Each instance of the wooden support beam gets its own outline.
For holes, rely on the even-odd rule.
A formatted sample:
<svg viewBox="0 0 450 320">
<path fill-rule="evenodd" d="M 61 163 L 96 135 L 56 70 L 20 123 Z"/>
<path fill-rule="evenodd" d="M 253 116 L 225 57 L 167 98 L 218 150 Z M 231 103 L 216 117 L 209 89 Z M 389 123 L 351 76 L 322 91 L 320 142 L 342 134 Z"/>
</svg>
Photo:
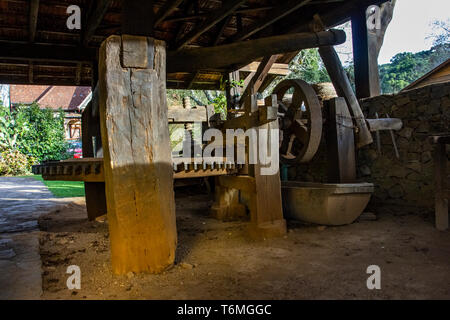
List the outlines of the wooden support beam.
<svg viewBox="0 0 450 320">
<path fill-rule="evenodd" d="M 33 84 L 34 80 L 34 76 L 33 74 L 34 68 L 33 61 L 29 61 L 28 80 L 30 84 Z"/>
<path fill-rule="evenodd" d="M 281 186 L 279 167 L 274 175 L 263 174 L 261 170 L 266 166 L 261 163 L 268 163 L 267 159 L 263 158 L 259 149 L 258 165 L 250 165 L 250 175 L 254 177 L 255 181 L 255 186 L 256 192 L 250 195 L 249 206 L 251 218 L 251 223 L 249 229 L 250 234 L 253 238 L 262 239 L 273 237 L 283 236 L 286 232 L 286 222 L 283 217 L 282 207 Z M 269 136 L 267 140 L 267 147 L 271 155 L 276 151 L 278 157 L 278 145 L 275 146 L 270 144 L 270 137 L 273 133 L 273 130 L 278 130 L 278 120 L 276 120 L 258 127 L 257 129 L 263 129 L 268 130 Z M 263 156 L 268 156 L 266 152 Z"/>
<path fill-rule="evenodd" d="M 435 224 L 437 229 L 441 231 L 447 230 L 449 226 L 449 205 L 448 207 L 450 189 L 447 185 L 448 181 L 447 166 L 447 161 L 446 144 L 441 142 L 441 143 L 438 142 L 435 147 L 434 161 L 435 181 Z"/>
<path fill-rule="evenodd" d="M 221 8 L 210 14 L 209 18 L 208 18 L 202 23 L 184 36 L 177 42 L 176 46 L 177 50 L 183 49 L 187 45 L 193 41 L 213 27 L 222 20 L 232 13 L 242 5 L 247 0 L 232 0 L 224 2 Z"/>
<path fill-rule="evenodd" d="M 376 36 L 371 36 L 368 31 L 367 26 L 367 21 L 366 8 L 362 7 L 352 16 L 352 29 L 353 47 L 355 82 L 356 95 L 358 99 L 376 96 L 381 94 L 378 66 L 376 42 L 377 41 Z"/>
<path fill-rule="evenodd" d="M 373 142 L 373 140 L 358 101 L 354 93 L 346 73 L 334 48 L 330 46 L 319 48 L 319 52 L 323 62 L 332 81 L 338 96 L 345 98 L 355 123 L 359 130 L 357 138 L 357 147 L 360 148 Z"/>
<path fill-rule="evenodd" d="M 155 0 L 127 0 L 123 1 L 122 10 L 121 34 L 135 35 L 144 36 L 150 36 L 153 32 L 153 27 L 155 19 L 155 14 L 153 10 L 155 4 Z"/>
<path fill-rule="evenodd" d="M 102 22 L 103 18 L 113 0 L 97 0 L 92 10 L 89 14 L 87 18 L 87 22 L 82 35 L 82 45 L 87 46 L 92 37 L 95 33 L 96 30 Z"/>
<path fill-rule="evenodd" d="M 290 0 L 282 5 L 276 7 L 274 11 L 268 18 L 262 19 L 254 25 L 239 32 L 233 36 L 229 40 L 229 42 L 241 41 L 246 39 L 251 36 L 267 27 L 302 7 L 313 0 L 305 0 L 301 1 L 297 0 Z"/>
<path fill-rule="evenodd" d="M 323 46 L 337 45 L 345 42 L 346 36 L 344 31 L 340 30 L 331 30 L 316 33 L 312 32 L 283 35 L 263 38 L 206 48 L 193 48 L 176 51 L 168 52 L 168 73 L 183 72 L 193 72 L 204 69 L 223 69 L 238 65 L 241 67 L 261 57 L 284 53 Z"/>
<path fill-rule="evenodd" d="M 249 99 L 250 95 L 256 94 L 259 90 L 263 82 L 267 76 L 270 70 L 279 57 L 279 55 L 274 55 L 270 56 L 264 57 L 254 75 L 245 89 L 239 101 L 239 108 Z"/>
<path fill-rule="evenodd" d="M 166 1 L 164 5 L 160 8 L 159 9 L 156 15 L 154 26 L 155 27 L 157 26 L 165 20 L 184 0 L 172 0 L 170 1 Z"/>
<path fill-rule="evenodd" d="M 385 0 L 360 0 L 356 1 L 346 1 L 335 9 L 327 11 L 320 15 L 321 20 L 326 28 L 333 28 L 346 22 L 350 19 L 352 14 L 357 11 L 361 7 L 367 7 L 371 5 L 377 5 L 387 1 Z M 288 30 L 289 33 L 305 32 L 310 30 L 311 24 L 315 24 L 315 19 L 307 15 L 304 17 L 299 17 L 298 22 L 294 24 L 292 24 Z"/>
<path fill-rule="evenodd" d="M 97 50 L 92 48 L 87 48 L 79 46 L 71 46 L 48 44 L 23 43 L 0 41 L 0 59 L 6 59 L 42 61 L 56 61 L 92 63 L 96 58 L 97 54 Z"/>
<path fill-rule="evenodd" d="M 129 272 L 145 272 L 156 273 L 161 272 L 174 263 L 177 239 L 173 185 L 173 175 L 167 114 L 166 85 L 166 58 L 164 42 L 149 37 L 124 36 L 112 36 L 106 39 L 101 46 L 99 64 L 100 111 L 102 138 L 103 142 L 106 192 L 111 248 L 112 269 L 115 274 L 125 274 Z"/>
<path fill-rule="evenodd" d="M 100 122 L 99 115 L 93 112 L 93 108 L 98 108 L 98 106 L 93 106 L 98 103 L 98 97 L 94 98 L 94 94 L 98 94 L 98 90 L 94 90 L 93 97 L 90 102 L 84 110 L 82 114 L 82 144 L 83 158 L 103 157 L 100 129 Z M 105 186 L 104 180 L 100 182 L 84 182 L 85 189 L 86 207 L 89 220 L 94 220 L 98 217 L 107 213 Z"/>
<path fill-rule="evenodd" d="M 39 8 L 39 0 L 30 0 L 29 3 L 30 10 L 29 11 L 29 42 L 32 43 L 35 41 L 36 32 L 37 28 L 37 24 Z"/>
<path fill-rule="evenodd" d="M 327 168 L 328 166 L 327 182 L 332 183 L 354 183 L 356 180 L 356 161 L 354 137 L 353 122 L 348 107 L 344 98 L 339 97 L 325 101 L 324 107 L 327 113 L 327 154 Z"/>
<path fill-rule="evenodd" d="M 77 63 L 77 65 L 75 77 L 75 83 L 78 87 L 80 85 L 81 79 L 82 65 L 82 63 Z"/>
</svg>

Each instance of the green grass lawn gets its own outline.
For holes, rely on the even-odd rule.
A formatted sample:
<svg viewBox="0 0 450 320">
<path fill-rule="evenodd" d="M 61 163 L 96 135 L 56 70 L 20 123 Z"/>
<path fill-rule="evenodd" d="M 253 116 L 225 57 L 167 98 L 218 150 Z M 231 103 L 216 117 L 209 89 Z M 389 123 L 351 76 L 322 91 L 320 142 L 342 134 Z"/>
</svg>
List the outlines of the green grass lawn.
<svg viewBox="0 0 450 320">
<path fill-rule="evenodd" d="M 21 177 L 33 178 L 43 182 L 53 194 L 56 198 L 79 197 L 85 197 L 84 182 L 78 181 L 49 181 L 43 180 L 41 175 L 31 175 L 29 176 L 23 176 Z"/>
</svg>

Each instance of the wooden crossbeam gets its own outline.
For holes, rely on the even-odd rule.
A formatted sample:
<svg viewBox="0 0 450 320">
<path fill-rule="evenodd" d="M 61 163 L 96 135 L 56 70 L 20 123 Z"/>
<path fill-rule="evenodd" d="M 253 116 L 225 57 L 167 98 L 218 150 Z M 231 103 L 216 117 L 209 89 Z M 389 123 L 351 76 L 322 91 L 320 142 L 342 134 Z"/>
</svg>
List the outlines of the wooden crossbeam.
<svg viewBox="0 0 450 320">
<path fill-rule="evenodd" d="M 238 65 L 244 66 L 258 58 L 271 55 L 296 51 L 304 49 L 330 45 L 337 45 L 345 42 L 346 36 L 344 31 L 340 30 L 330 30 L 316 33 L 312 32 L 282 35 L 263 38 L 245 41 L 212 47 L 202 48 L 193 48 L 168 52 L 167 59 L 167 73 L 182 72 L 195 72 L 198 70 L 202 70 L 227 68 Z"/>
<path fill-rule="evenodd" d="M 33 61 L 30 61 L 29 64 L 29 68 L 28 72 L 29 71 L 28 75 L 29 81 L 32 85 L 34 81 L 33 71 L 34 71 Z"/>
<path fill-rule="evenodd" d="M 0 58 L 5 59 L 43 61 L 50 61 L 80 62 L 91 63 L 96 59 L 97 52 L 96 49 L 77 46 L 70 46 L 50 44 L 22 43 L 14 42 L 0 41 L 0 46 L 3 50 L 0 50 Z"/>
<path fill-rule="evenodd" d="M 258 92 L 261 86 L 269 71 L 273 65 L 279 57 L 279 55 L 268 56 L 263 58 L 256 71 L 249 83 L 245 89 L 244 93 L 243 93 L 239 102 L 240 108 L 244 103 L 249 97 L 249 96 Z"/>
<path fill-rule="evenodd" d="M 257 23 L 249 29 L 244 29 L 233 36 L 231 38 L 229 42 L 241 41 L 246 39 L 251 36 L 267 27 L 302 7 L 313 0 L 305 0 L 301 1 L 297 0 L 290 0 L 285 4 L 276 8 L 269 18 L 263 19 Z"/>
<path fill-rule="evenodd" d="M 31 0 L 29 6 L 30 6 L 29 15 L 29 42 L 34 42 L 36 33 L 38 16 L 39 6 L 39 0 Z"/>
<path fill-rule="evenodd" d="M 177 50 L 181 49 L 190 43 L 195 40 L 225 18 L 232 13 L 242 5 L 246 0 L 235 0 L 224 3 L 222 7 L 211 14 L 209 18 L 202 23 L 184 36 L 178 41 L 176 46 Z"/>
<path fill-rule="evenodd" d="M 97 0 L 95 6 L 90 13 L 87 19 L 87 23 L 82 36 L 82 42 L 84 46 L 87 46 L 93 35 L 100 24 L 108 8 L 112 1 L 113 0 Z"/>
<path fill-rule="evenodd" d="M 170 0 L 172 1 L 168 1 L 158 10 L 157 15 L 155 19 L 154 27 L 158 26 L 161 23 L 185 0 Z"/>
<path fill-rule="evenodd" d="M 289 74 L 289 65 L 286 63 L 274 63 L 272 67 L 268 72 L 269 74 L 285 76 Z M 239 69 L 239 71 L 244 72 L 251 72 L 249 73 L 256 72 L 260 64 L 260 62 L 253 62 Z"/>
</svg>

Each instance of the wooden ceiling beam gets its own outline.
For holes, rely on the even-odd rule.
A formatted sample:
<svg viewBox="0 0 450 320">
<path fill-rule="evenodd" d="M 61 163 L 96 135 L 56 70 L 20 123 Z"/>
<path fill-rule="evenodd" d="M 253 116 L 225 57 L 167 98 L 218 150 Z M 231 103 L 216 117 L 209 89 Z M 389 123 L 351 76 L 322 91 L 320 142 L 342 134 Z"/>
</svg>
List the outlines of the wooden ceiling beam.
<svg viewBox="0 0 450 320">
<path fill-rule="evenodd" d="M 35 41 L 36 32 L 37 28 L 37 24 L 39 7 L 39 0 L 30 0 L 30 5 L 29 3 L 30 8 L 29 13 L 29 42 L 31 42 L 31 43 Z"/>
<path fill-rule="evenodd" d="M 189 32 L 178 41 L 176 45 L 176 49 L 179 50 L 183 48 L 209 30 L 236 10 L 244 3 L 247 1 L 245 0 L 231 0 L 224 3 L 222 7 L 211 13 L 210 17 L 208 18 L 198 26 Z"/>
<path fill-rule="evenodd" d="M 28 60 L 45 61 L 52 62 L 50 61 L 75 62 L 82 62 L 92 64 L 92 62 L 96 60 L 97 50 L 93 48 L 87 48 L 79 46 L 70 46 L 51 44 L 46 45 L 33 43 L 24 43 L 0 41 L 0 46 L 3 50 L 0 50 L 0 59 Z"/>
<path fill-rule="evenodd" d="M 154 27 L 158 26 L 161 23 L 175 10 L 177 9 L 177 7 L 185 0 L 172 0 L 166 2 L 163 7 L 162 7 L 158 10 L 157 15 L 155 19 Z"/>
<path fill-rule="evenodd" d="M 322 21 L 327 28 L 332 28 L 339 25 L 344 23 L 349 20 L 354 13 L 359 8 L 363 7 L 367 7 L 371 5 L 378 5 L 388 0 L 355 0 L 353 1 L 348 1 L 339 6 L 333 10 L 328 10 L 320 15 Z M 310 16 L 305 19 L 300 19 L 299 22 L 290 26 L 287 32 L 292 33 L 301 32 L 305 32 L 310 30 L 310 25 L 315 22 L 313 18 L 314 17 Z"/>
<path fill-rule="evenodd" d="M 327 45 L 336 45 L 344 43 L 346 39 L 345 31 L 340 30 L 332 30 L 316 33 L 310 32 L 282 35 L 263 38 L 212 47 L 200 48 L 194 48 L 167 52 L 167 73 L 184 72 L 195 72 L 198 70 L 217 70 L 239 66 L 239 68 L 261 57 L 290 52 Z"/>
<path fill-rule="evenodd" d="M 301 1 L 297 0 L 290 0 L 285 4 L 277 7 L 274 11 L 268 18 L 262 19 L 249 29 L 246 28 L 240 32 L 237 33 L 229 39 L 229 42 L 233 42 L 240 41 L 244 40 L 269 26 L 288 15 L 311 2 L 313 0 L 305 0 Z"/>
<path fill-rule="evenodd" d="M 82 35 L 82 43 L 84 46 L 88 45 L 96 30 L 101 23 L 105 14 L 106 14 L 108 8 L 112 2 L 112 0 L 97 0 L 95 5 L 89 14 L 86 21 L 86 25 L 84 29 L 85 30 Z"/>
</svg>

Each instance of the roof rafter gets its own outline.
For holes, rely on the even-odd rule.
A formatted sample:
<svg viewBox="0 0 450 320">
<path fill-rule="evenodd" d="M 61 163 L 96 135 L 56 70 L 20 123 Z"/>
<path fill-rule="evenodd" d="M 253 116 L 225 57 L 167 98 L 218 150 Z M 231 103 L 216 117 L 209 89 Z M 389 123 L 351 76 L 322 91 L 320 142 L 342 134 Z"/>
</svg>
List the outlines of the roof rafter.
<svg viewBox="0 0 450 320">
<path fill-rule="evenodd" d="M 234 0 L 225 2 L 222 7 L 211 13 L 210 17 L 198 26 L 189 32 L 183 37 L 178 41 L 176 46 L 177 50 L 184 48 L 185 46 L 193 41 L 206 32 L 214 26 L 232 13 L 242 5 L 247 0 Z"/>
<path fill-rule="evenodd" d="M 163 7 L 162 7 L 158 10 L 154 25 L 154 28 L 166 19 L 184 0 L 172 0 L 166 2 Z"/>
<path fill-rule="evenodd" d="M 29 15 L 29 40 L 30 42 L 34 42 L 36 33 L 38 16 L 39 6 L 39 0 L 31 0 L 29 6 L 30 6 Z"/>
<path fill-rule="evenodd" d="M 103 18 L 106 13 L 108 8 L 112 1 L 113 0 L 98 0 L 87 18 L 87 21 L 84 33 L 82 35 L 82 45 L 87 46 L 93 35 L 103 19 Z"/>
<path fill-rule="evenodd" d="M 269 26 L 279 20 L 311 2 L 313 0 L 305 0 L 301 1 L 297 0 L 291 0 L 287 2 L 287 3 L 276 8 L 272 15 L 266 19 L 260 21 L 249 29 L 251 30 L 245 29 L 231 37 L 230 42 L 240 41 L 244 40 L 249 37 L 258 32 Z"/>
</svg>

